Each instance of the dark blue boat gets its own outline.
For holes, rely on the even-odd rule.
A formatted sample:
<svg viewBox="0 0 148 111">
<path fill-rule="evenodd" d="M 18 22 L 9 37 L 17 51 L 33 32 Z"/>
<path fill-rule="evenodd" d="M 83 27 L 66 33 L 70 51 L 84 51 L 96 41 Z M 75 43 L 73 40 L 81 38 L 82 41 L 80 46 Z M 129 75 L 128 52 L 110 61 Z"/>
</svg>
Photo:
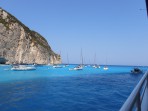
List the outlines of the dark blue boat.
<svg viewBox="0 0 148 111">
<path fill-rule="evenodd" d="M 131 73 L 135 74 L 139 74 L 144 72 L 142 70 L 138 68 L 133 68 L 135 69 L 131 70 Z"/>
</svg>

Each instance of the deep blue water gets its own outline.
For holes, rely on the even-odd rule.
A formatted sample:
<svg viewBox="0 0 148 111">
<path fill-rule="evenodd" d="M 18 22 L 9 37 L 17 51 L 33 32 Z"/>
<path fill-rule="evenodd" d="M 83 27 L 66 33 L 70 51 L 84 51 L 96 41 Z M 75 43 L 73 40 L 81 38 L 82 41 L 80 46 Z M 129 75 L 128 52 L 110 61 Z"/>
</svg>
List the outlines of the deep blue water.
<svg viewBox="0 0 148 111">
<path fill-rule="evenodd" d="M 37 67 L 37 70 L 33 71 L 10 71 L 11 66 L 0 66 L 0 111 L 118 111 L 129 95 L 142 76 L 142 74 L 136 75 L 130 74 L 130 70 L 134 67 L 116 66 L 110 66 L 108 71 L 104 71 L 101 66 L 101 69 L 94 69 L 90 67 L 85 68 L 83 71 L 69 71 L 68 69 L 75 66 L 71 66 L 59 69 L 55 69 L 51 67 L 47 66 L 41 66 Z M 142 67 L 144 71 L 148 68 Z"/>
</svg>

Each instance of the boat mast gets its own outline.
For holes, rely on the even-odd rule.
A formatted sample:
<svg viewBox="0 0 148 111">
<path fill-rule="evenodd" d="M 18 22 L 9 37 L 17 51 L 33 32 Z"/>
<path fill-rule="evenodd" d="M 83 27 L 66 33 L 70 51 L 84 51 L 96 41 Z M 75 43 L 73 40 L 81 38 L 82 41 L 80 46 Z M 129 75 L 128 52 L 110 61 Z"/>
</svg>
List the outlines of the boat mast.
<svg viewBox="0 0 148 111">
<path fill-rule="evenodd" d="M 69 64 L 69 60 L 68 53 L 67 54 L 67 64 Z"/>
<path fill-rule="evenodd" d="M 81 58 L 82 62 L 81 60 L 82 64 L 80 65 L 83 65 L 83 59 L 82 48 L 81 51 Z"/>
<path fill-rule="evenodd" d="M 94 59 L 94 66 L 96 63 L 96 54 L 95 52 Z"/>
<path fill-rule="evenodd" d="M 106 56 L 106 61 L 105 65 L 107 68 L 107 58 Z"/>
</svg>

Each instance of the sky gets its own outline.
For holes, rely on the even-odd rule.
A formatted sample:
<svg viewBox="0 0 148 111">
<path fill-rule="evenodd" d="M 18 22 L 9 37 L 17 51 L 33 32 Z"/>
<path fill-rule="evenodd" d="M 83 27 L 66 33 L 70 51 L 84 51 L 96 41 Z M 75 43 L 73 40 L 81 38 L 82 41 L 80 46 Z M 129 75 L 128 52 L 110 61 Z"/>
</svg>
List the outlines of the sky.
<svg viewBox="0 0 148 111">
<path fill-rule="evenodd" d="M 122 65 L 148 65 L 148 18 L 146 12 L 145 0 L 0 0 L 0 7 L 1 7 L 13 15 L 32 30 L 36 31 L 46 38 L 53 51 L 61 55 L 63 63 L 67 63 L 67 54 L 70 63 L 81 63 L 81 49 L 83 54 L 84 63 L 90 64 L 99 64 Z M 96 62 L 93 62 L 96 54 Z"/>
</svg>

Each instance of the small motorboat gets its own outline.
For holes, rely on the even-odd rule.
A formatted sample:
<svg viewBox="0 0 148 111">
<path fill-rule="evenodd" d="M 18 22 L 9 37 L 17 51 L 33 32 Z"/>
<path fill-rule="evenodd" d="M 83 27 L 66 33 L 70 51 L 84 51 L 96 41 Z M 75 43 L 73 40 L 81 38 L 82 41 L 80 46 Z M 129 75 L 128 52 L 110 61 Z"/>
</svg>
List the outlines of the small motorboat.
<svg viewBox="0 0 148 111">
<path fill-rule="evenodd" d="M 107 70 L 108 70 L 108 67 L 106 66 L 102 69 Z"/>
<path fill-rule="evenodd" d="M 94 65 L 91 67 L 96 68 L 100 68 L 100 66 L 98 65 Z"/>
<path fill-rule="evenodd" d="M 76 70 L 82 70 L 83 68 L 83 66 L 81 65 L 78 66 L 73 69 Z"/>
<path fill-rule="evenodd" d="M 83 69 L 83 65 L 79 65 L 75 67 L 71 69 L 68 70 L 82 70 Z"/>
<path fill-rule="evenodd" d="M 131 73 L 135 74 L 139 74 L 144 72 L 142 70 L 138 68 L 133 68 L 135 69 L 131 70 Z"/>
<path fill-rule="evenodd" d="M 65 67 L 66 65 L 66 67 L 70 65 L 66 64 Z"/>
<path fill-rule="evenodd" d="M 11 69 L 11 70 L 18 71 L 24 71 L 31 70 L 35 70 L 37 69 L 33 66 L 20 65 L 13 65 Z"/>
<path fill-rule="evenodd" d="M 62 67 L 68 67 L 70 65 L 66 64 Z"/>
<path fill-rule="evenodd" d="M 53 65 L 53 68 L 62 68 L 64 66 L 58 65 Z"/>
</svg>

